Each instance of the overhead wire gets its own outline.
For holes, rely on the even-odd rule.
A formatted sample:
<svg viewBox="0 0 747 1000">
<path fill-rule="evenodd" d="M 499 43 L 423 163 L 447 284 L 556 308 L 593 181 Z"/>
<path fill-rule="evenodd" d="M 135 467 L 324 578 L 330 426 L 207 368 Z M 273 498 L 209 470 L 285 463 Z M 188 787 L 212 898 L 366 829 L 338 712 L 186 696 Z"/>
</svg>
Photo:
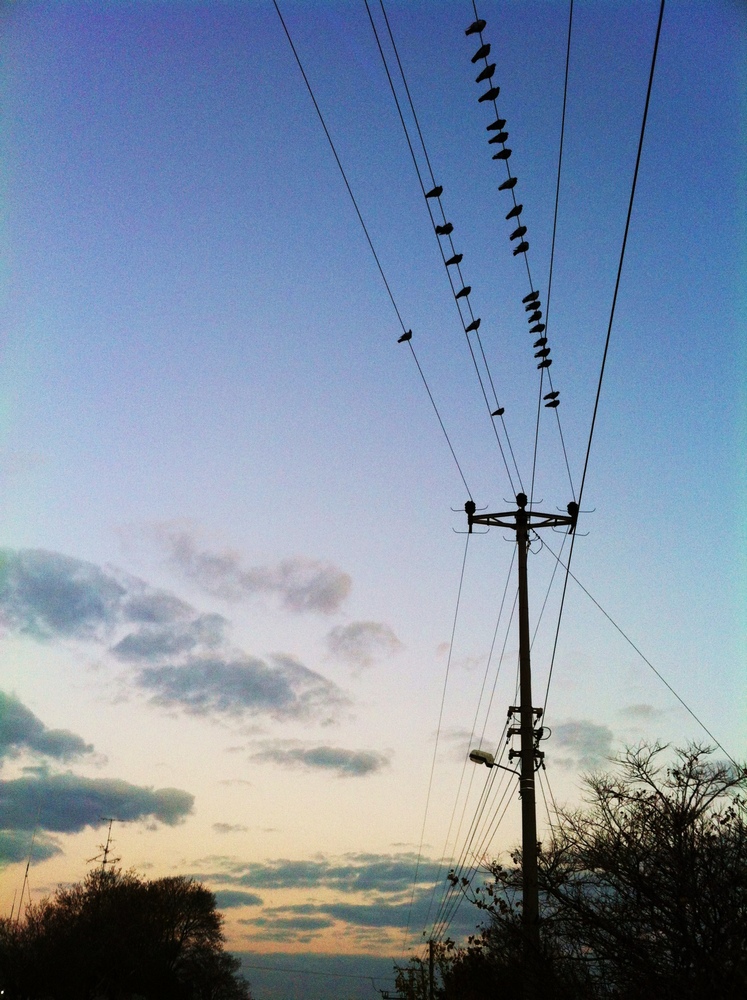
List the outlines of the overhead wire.
<svg viewBox="0 0 747 1000">
<path fill-rule="evenodd" d="M 405 930 L 403 938 L 403 954 L 406 950 L 415 895 L 417 886 L 429 809 L 445 702 L 459 612 L 467 558 L 469 547 L 470 534 L 466 534 L 466 539 L 456 600 L 442 693 L 436 734 L 427 789 L 423 820 L 409 904 Z"/>
<path fill-rule="evenodd" d="M 635 643 L 596 599 L 570 569 L 568 564 L 563 563 L 559 555 L 546 545 L 549 552 L 566 571 L 566 576 L 572 578 L 574 581 L 644 662 L 654 673 L 681 705 L 725 755 L 734 766 L 740 767 L 712 732 L 678 693 L 670 683 L 645 655 Z"/>
<path fill-rule="evenodd" d="M 511 471 L 494 418 L 499 415 L 506 442 L 520 486 L 523 491 L 520 473 L 503 414 L 505 409 L 500 405 L 494 380 L 479 331 L 481 320 L 474 314 L 470 300 L 471 286 L 466 283 L 461 270 L 462 254 L 457 253 L 452 237 L 453 225 L 448 223 L 442 201 L 443 186 L 437 184 L 405 73 L 383 1 L 379 0 L 383 16 L 430 176 L 430 190 L 424 181 L 423 176 L 381 40 L 368 0 L 364 2 L 374 36 L 426 206 L 442 259 L 480 388 L 512 490 L 516 492 Z M 474 333 L 494 401 L 491 405 L 469 333 Z M 441 213 L 441 224 L 435 218 L 431 205 L 432 201 L 438 202 Z M 442 236 L 448 242 L 451 252 L 447 259 Z M 459 276 L 459 286 L 455 284 L 452 274 L 452 266 Z"/>
<path fill-rule="evenodd" d="M 424 373 L 411 342 L 412 331 L 407 329 L 378 255 L 332 138 L 289 30 L 276 0 L 272 1 L 287 39 L 328 142 L 379 272 L 403 333 L 399 342 L 407 342 L 412 354 L 452 456 L 455 462 L 461 479 L 471 499 L 472 497 L 461 466 Z"/>
<path fill-rule="evenodd" d="M 650 103 L 665 4 L 665 0 L 661 0 L 641 127 L 628 207 L 607 330 L 586 452 L 577 502 L 580 508 L 585 485 L 599 404 L 609 348 L 633 207 Z M 554 668 L 571 564 L 577 533 L 573 532 L 564 581 L 548 676 L 543 712 L 545 712 Z"/>
</svg>

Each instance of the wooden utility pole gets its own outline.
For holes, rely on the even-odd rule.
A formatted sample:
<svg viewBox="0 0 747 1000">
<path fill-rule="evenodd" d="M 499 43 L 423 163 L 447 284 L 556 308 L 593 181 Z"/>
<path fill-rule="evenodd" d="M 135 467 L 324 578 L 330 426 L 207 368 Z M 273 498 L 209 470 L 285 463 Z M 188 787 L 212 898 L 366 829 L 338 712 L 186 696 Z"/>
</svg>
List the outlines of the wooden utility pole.
<svg viewBox="0 0 747 1000">
<path fill-rule="evenodd" d="M 519 714 L 520 726 L 509 728 L 509 735 L 520 735 L 520 751 L 509 751 L 509 758 L 520 757 L 520 793 L 522 809 L 522 914 L 523 936 L 523 993 L 525 1000 L 535 1000 L 538 994 L 539 930 L 539 914 L 535 785 L 534 775 L 539 757 L 537 747 L 539 735 L 535 730 L 535 719 L 541 718 L 542 710 L 533 707 L 532 700 L 527 555 L 530 543 L 530 532 L 543 527 L 567 527 L 572 532 L 577 522 L 578 504 L 569 502 L 567 516 L 527 510 L 528 497 L 521 493 L 516 496 L 517 510 L 490 514 L 477 514 L 475 502 L 469 500 L 465 505 L 470 533 L 474 524 L 507 528 L 515 532 L 518 558 L 520 705 L 511 707 L 509 714 Z"/>
</svg>

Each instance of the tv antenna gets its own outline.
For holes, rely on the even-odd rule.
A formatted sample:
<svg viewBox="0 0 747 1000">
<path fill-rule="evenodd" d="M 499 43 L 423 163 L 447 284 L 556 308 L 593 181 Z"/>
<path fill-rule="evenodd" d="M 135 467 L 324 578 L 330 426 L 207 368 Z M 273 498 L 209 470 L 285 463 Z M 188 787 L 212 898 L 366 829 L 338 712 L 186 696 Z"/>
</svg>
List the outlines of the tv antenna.
<svg viewBox="0 0 747 1000">
<path fill-rule="evenodd" d="M 108 822 L 108 828 L 106 840 L 104 844 L 99 845 L 101 853 L 87 860 L 87 864 L 101 861 L 101 872 L 105 872 L 107 867 L 117 863 L 122 859 L 119 857 L 110 857 L 112 850 L 112 825 L 116 818 L 110 817 L 99 817 L 104 822 Z"/>
</svg>

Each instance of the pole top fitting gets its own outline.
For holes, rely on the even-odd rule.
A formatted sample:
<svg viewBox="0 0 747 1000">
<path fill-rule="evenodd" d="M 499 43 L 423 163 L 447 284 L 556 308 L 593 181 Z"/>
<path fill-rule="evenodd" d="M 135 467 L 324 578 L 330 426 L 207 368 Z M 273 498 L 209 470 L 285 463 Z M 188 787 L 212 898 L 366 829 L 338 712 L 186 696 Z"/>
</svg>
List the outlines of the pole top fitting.
<svg viewBox="0 0 747 1000">
<path fill-rule="evenodd" d="M 516 503 L 519 508 L 524 509 L 528 503 L 528 499 L 525 493 L 520 493 L 516 495 Z"/>
<path fill-rule="evenodd" d="M 476 511 L 476 503 L 472 500 L 468 500 L 464 505 L 464 509 L 466 513 L 470 516 L 474 515 Z"/>
</svg>

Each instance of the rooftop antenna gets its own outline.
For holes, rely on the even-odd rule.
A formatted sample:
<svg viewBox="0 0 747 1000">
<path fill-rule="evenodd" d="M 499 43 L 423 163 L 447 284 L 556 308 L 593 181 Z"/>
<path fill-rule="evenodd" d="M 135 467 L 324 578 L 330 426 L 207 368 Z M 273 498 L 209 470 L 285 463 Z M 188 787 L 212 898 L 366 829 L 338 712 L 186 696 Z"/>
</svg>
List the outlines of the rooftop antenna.
<svg viewBox="0 0 747 1000">
<path fill-rule="evenodd" d="M 99 818 L 104 822 L 108 822 L 108 829 L 105 843 L 99 846 L 102 853 L 86 860 L 87 865 L 101 860 L 101 867 L 102 873 L 106 871 L 107 865 L 113 865 L 119 862 L 122 858 L 109 856 L 112 850 L 112 825 L 116 818 L 103 816 Z"/>
</svg>

